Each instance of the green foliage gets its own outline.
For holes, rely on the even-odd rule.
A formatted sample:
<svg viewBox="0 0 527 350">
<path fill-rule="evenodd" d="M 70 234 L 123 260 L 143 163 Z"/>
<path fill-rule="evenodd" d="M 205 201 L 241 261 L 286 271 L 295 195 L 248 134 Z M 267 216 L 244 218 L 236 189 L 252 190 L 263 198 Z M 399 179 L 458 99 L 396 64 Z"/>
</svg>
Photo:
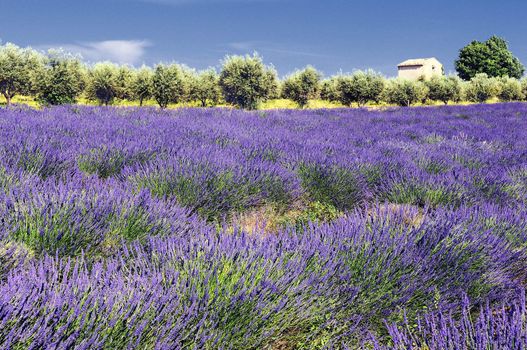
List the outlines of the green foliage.
<svg viewBox="0 0 527 350">
<path fill-rule="evenodd" d="M 148 67 L 142 66 L 139 70 L 135 71 L 133 79 L 131 86 L 131 90 L 133 97 L 139 101 L 140 106 L 144 105 L 143 104 L 144 100 L 148 99 L 152 97 L 153 87 L 153 71 Z"/>
<path fill-rule="evenodd" d="M 240 179 L 235 176 L 232 171 L 226 171 L 215 173 L 207 170 L 205 166 L 195 166 L 192 170 L 192 175 L 169 171 L 161 171 L 145 175 L 137 175 L 130 179 L 139 189 L 148 189 L 153 195 L 163 198 L 175 198 L 181 206 L 186 207 L 197 213 L 203 218 L 210 222 L 218 222 L 234 213 L 241 213 L 255 206 L 266 204 L 272 204 L 280 207 L 289 202 L 290 197 L 281 179 L 277 177 L 265 176 L 256 180 Z"/>
<path fill-rule="evenodd" d="M 0 47 L 0 92 L 5 98 L 9 106 L 13 97 L 18 94 L 32 94 L 35 89 L 35 81 L 44 68 L 44 64 L 45 60 L 44 56 L 35 51 L 30 48 L 21 48 L 13 44 L 9 43 Z"/>
<path fill-rule="evenodd" d="M 276 74 L 275 70 L 264 65 L 262 60 L 256 53 L 252 56 L 228 56 L 224 59 L 219 81 L 224 97 L 225 101 L 240 108 L 247 109 L 256 109 L 259 103 L 267 100 L 274 95 L 276 95 L 278 87 Z"/>
<path fill-rule="evenodd" d="M 345 76 L 339 77 L 337 82 L 338 96 L 339 101 L 344 105 L 349 106 L 353 103 L 357 103 L 360 107 L 371 101 L 376 102 L 380 100 L 384 87 L 384 78 L 379 74 L 370 70 L 365 72 L 359 70 L 350 76 Z"/>
<path fill-rule="evenodd" d="M 434 187 L 420 184 L 409 181 L 405 181 L 403 182 L 394 184 L 390 191 L 387 194 L 387 199 L 390 203 L 415 205 L 421 207 L 429 206 L 433 207 L 444 206 L 456 206 L 460 204 L 461 194 L 459 191 L 455 192 L 445 188 L 439 185 Z"/>
<path fill-rule="evenodd" d="M 304 70 L 293 73 L 284 80 L 282 88 L 282 96 L 296 102 L 302 108 L 306 107 L 309 100 L 317 98 L 319 93 L 320 88 L 319 87 L 321 75 L 315 68 L 308 66 Z"/>
<path fill-rule="evenodd" d="M 133 90 L 134 78 L 134 71 L 132 67 L 126 65 L 122 65 L 117 68 L 116 73 L 116 98 L 123 100 L 131 100 L 134 96 Z"/>
<path fill-rule="evenodd" d="M 310 201 L 315 202 L 332 205 L 339 210 L 348 210 L 354 208 L 363 201 L 363 192 L 359 177 L 350 170 L 336 166 L 332 167 L 328 167 L 318 164 L 302 164 L 298 171 L 302 187 L 306 192 Z"/>
<path fill-rule="evenodd" d="M 499 85 L 499 92 L 498 96 L 501 101 L 505 102 L 516 101 L 521 101 L 524 97 L 522 90 L 522 85 L 519 80 L 512 78 L 504 77 L 499 80 L 500 87 Z"/>
<path fill-rule="evenodd" d="M 24 244 L 33 251 L 38 254 L 46 253 L 53 254 L 56 252 L 60 255 L 74 256 L 79 254 L 83 251 L 100 243 L 102 237 L 96 237 L 92 234 L 95 229 L 100 227 L 99 223 L 95 221 L 92 215 L 86 215 L 90 208 L 72 200 L 53 210 L 50 208 L 31 208 L 21 205 L 18 206 L 19 213 L 17 220 L 17 226 L 11 231 L 9 239 Z M 78 221 L 77 217 L 82 217 L 82 222 Z"/>
<path fill-rule="evenodd" d="M 103 63 L 98 63 L 90 70 L 87 88 L 87 95 L 89 99 L 96 100 L 101 104 L 107 105 L 111 104 L 117 95 L 119 90 L 118 75 L 118 66 L 109 62 L 101 62 Z"/>
<path fill-rule="evenodd" d="M 159 64 L 154 68 L 153 83 L 152 85 L 153 89 L 153 96 L 161 108 L 166 108 L 169 103 L 176 103 L 181 101 L 184 97 L 185 92 L 183 71 L 180 65 L 174 64 L 169 65 Z"/>
<path fill-rule="evenodd" d="M 40 74 L 36 83 L 38 100 L 42 103 L 50 105 L 72 104 L 76 102 L 77 97 L 81 94 L 85 87 L 86 81 L 86 71 L 82 62 L 76 57 L 65 53 L 61 51 L 49 51 L 48 55 L 47 64 Z"/>
<path fill-rule="evenodd" d="M 459 58 L 455 62 L 456 69 L 461 79 L 468 80 L 474 78 L 477 74 L 484 73 L 491 77 L 500 77 L 507 76 L 519 79 L 524 74 L 525 69 L 521 62 L 512 53 L 509 49 L 506 41 L 498 36 L 493 36 L 484 42 L 473 41 L 469 44 L 460 50 Z"/>
<path fill-rule="evenodd" d="M 209 69 L 199 73 L 194 77 L 192 86 L 191 91 L 191 99 L 195 101 L 199 101 L 202 107 L 206 107 L 208 105 L 217 105 L 221 99 L 221 89 L 219 85 L 219 77 L 214 69 Z"/>
<path fill-rule="evenodd" d="M 425 82 L 425 83 L 428 88 L 428 96 L 430 100 L 443 102 L 446 105 L 450 101 L 457 103 L 462 100 L 462 84 L 459 78 L 454 76 L 444 77 L 445 76 L 440 77 L 434 76 L 429 80 Z"/>
<path fill-rule="evenodd" d="M 521 80 L 522 92 L 523 95 L 525 100 L 527 100 L 527 78 L 525 78 Z"/>
<path fill-rule="evenodd" d="M 132 155 L 128 155 L 123 151 L 116 149 L 109 149 L 105 147 L 102 147 L 93 149 L 87 154 L 80 155 L 77 160 L 79 170 L 87 174 L 95 174 L 100 178 L 105 179 L 119 174 L 125 166 L 139 163 L 143 163 L 150 159 L 152 155 L 148 152 L 137 152 Z"/>
<path fill-rule="evenodd" d="M 285 217 L 278 223 L 282 226 L 293 226 L 299 230 L 306 226 L 310 222 L 315 223 L 330 222 L 337 219 L 342 216 L 342 212 L 341 212 L 330 203 L 325 203 L 316 201 L 308 203 L 307 207 L 298 214 L 293 217 Z"/>
<path fill-rule="evenodd" d="M 425 100 L 428 94 L 428 90 L 425 84 L 422 82 L 417 81 L 417 82 L 401 79 L 392 79 L 387 85 L 384 91 L 384 99 L 386 102 L 395 104 L 401 106 L 410 106 L 420 101 Z"/>
<path fill-rule="evenodd" d="M 480 103 L 484 103 L 489 99 L 498 95 L 500 91 L 500 86 L 499 81 L 495 78 L 490 78 L 486 73 L 482 73 L 476 75 L 466 86 L 465 93 L 465 97 L 468 101 Z"/>
<path fill-rule="evenodd" d="M 324 101 L 336 102 L 340 101 L 339 89 L 338 88 L 339 78 L 340 77 L 336 76 L 325 80 L 321 82 L 321 90 L 320 95 L 321 99 L 326 100 Z"/>
</svg>

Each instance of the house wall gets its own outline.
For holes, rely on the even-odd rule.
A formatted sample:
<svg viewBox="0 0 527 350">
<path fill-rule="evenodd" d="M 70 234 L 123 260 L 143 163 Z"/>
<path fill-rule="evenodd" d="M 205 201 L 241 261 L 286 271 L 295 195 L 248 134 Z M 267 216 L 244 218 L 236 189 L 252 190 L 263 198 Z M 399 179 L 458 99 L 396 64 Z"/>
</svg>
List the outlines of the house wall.
<svg viewBox="0 0 527 350">
<path fill-rule="evenodd" d="M 421 66 L 404 66 L 398 68 L 398 76 L 401 78 L 411 80 L 416 80 L 423 76 L 427 79 L 429 79 L 434 76 L 439 76 L 443 75 L 443 71 L 441 63 L 437 61 L 430 61 Z"/>
<path fill-rule="evenodd" d="M 398 74 L 399 78 L 411 80 L 416 80 L 418 79 L 425 74 L 424 66 L 404 66 L 398 68 Z"/>
</svg>

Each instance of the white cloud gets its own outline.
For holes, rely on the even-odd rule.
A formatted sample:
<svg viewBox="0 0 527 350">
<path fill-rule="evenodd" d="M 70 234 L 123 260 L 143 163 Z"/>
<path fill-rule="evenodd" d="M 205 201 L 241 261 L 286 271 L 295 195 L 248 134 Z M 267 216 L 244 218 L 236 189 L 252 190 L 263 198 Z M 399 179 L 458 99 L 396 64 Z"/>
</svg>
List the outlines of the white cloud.
<svg viewBox="0 0 527 350">
<path fill-rule="evenodd" d="M 72 44 L 64 44 L 40 45 L 39 47 L 47 49 L 50 48 L 60 48 L 68 52 L 75 54 L 80 54 L 86 61 L 93 62 L 106 60 L 121 64 L 135 64 L 140 63 L 146 51 L 147 47 L 151 46 L 151 42 L 144 40 L 104 40 L 106 41 L 88 42 L 83 42 Z"/>
</svg>

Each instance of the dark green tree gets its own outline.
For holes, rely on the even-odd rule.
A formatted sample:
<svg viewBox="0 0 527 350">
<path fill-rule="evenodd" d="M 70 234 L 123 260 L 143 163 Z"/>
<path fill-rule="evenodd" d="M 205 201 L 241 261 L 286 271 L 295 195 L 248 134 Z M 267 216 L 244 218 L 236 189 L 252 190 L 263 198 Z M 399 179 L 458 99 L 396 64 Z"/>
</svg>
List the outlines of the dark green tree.
<svg viewBox="0 0 527 350">
<path fill-rule="evenodd" d="M 220 73 L 219 83 L 225 100 L 228 103 L 244 109 L 256 109 L 259 103 L 267 100 L 277 94 L 278 87 L 276 71 L 273 68 L 265 66 L 261 58 L 256 53 L 252 56 L 228 56 L 224 59 L 222 69 Z"/>
<path fill-rule="evenodd" d="M 479 73 L 484 73 L 491 77 L 502 77 L 506 76 L 520 79 L 523 75 L 525 68 L 516 56 L 515 57 L 509 49 L 508 44 L 504 39 L 496 36 L 493 36 L 484 42 L 473 41 L 469 44 L 460 50 L 459 57 L 455 62 L 456 69 L 460 78 L 467 81 L 474 77 Z"/>
<path fill-rule="evenodd" d="M 302 108 L 306 107 L 310 99 L 318 98 L 320 90 L 320 84 L 321 74 L 314 68 L 309 66 L 300 71 L 297 71 L 286 78 L 283 83 L 282 88 L 282 94 L 283 98 L 291 99 L 297 103 Z"/>
</svg>

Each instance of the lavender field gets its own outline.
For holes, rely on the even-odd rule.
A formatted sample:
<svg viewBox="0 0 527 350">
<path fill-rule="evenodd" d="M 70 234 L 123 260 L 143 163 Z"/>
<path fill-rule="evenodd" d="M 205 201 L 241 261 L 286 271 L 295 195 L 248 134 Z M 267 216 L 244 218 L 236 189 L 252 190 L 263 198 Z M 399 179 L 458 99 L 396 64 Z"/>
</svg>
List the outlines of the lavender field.
<svg viewBox="0 0 527 350">
<path fill-rule="evenodd" d="M 518 103 L 459 107 L 400 108 L 381 112 L 362 109 L 243 111 L 227 109 L 160 109 L 63 106 L 40 110 L 22 108 L 0 109 L 0 349 L 526 349 L 527 341 L 525 288 L 527 284 L 527 105 Z"/>
</svg>

